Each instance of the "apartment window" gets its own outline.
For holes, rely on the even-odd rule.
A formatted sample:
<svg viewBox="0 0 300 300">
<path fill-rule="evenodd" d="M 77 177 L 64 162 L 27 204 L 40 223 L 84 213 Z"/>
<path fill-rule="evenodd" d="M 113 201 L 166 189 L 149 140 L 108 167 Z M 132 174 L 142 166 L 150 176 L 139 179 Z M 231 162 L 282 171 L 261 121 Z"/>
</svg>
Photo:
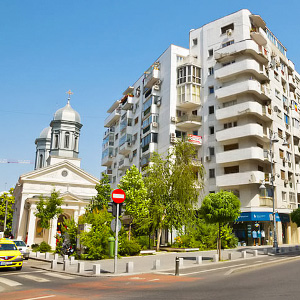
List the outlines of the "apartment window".
<svg viewBox="0 0 300 300">
<path fill-rule="evenodd" d="M 200 68 L 195 66 L 187 65 L 188 66 L 183 66 L 177 69 L 177 85 L 182 84 L 187 82 L 191 83 L 195 83 L 200 84 L 201 82 L 201 70 Z"/>
<path fill-rule="evenodd" d="M 136 88 L 135 95 L 137 98 L 140 97 L 140 86 Z"/>
<path fill-rule="evenodd" d="M 209 169 L 209 178 L 215 178 L 215 169 Z"/>
<path fill-rule="evenodd" d="M 179 62 L 183 61 L 184 57 L 177 55 L 177 62 Z"/>
<path fill-rule="evenodd" d="M 235 121 L 233 122 L 225 123 L 224 125 L 224 129 L 227 129 L 232 127 L 236 127 L 237 125 L 237 121 Z"/>
<path fill-rule="evenodd" d="M 283 170 L 280 171 L 281 179 L 284 180 L 285 180 L 285 171 Z"/>
<path fill-rule="evenodd" d="M 197 110 L 193 110 L 192 113 L 192 115 L 196 115 L 197 117 Z"/>
<path fill-rule="evenodd" d="M 209 106 L 208 111 L 209 109 L 209 114 L 214 114 L 214 106 Z"/>
<path fill-rule="evenodd" d="M 225 26 L 221 28 L 221 34 L 225 34 L 229 29 L 234 30 L 234 24 L 232 23 L 230 24 Z"/>
<path fill-rule="evenodd" d="M 139 120 L 138 116 L 136 119 L 135 117 L 135 125 L 138 124 L 138 118 Z"/>
<path fill-rule="evenodd" d="M 286 192 L 282 192 L 282 201 L 286 202 L 287 200 L 286 194 L 288 194 Z"/>
<path fill-rule="evenodd" d="M 237 100 L 231 100 L 233 101 L 224 102 L 223 104 L 223 108 L 232 106 L 237 104 Z"/>
<path fill-rule="evenodd" d="M 214 68 L 213 67 L 209 67 L 208 70 L 208 75 L 210 76 L 214 74 Z"/>
<path fill-rule="evenodd" d="M 225 167 L 224 170 L 224 174 L 228 174 L 239 173 L 239 166 L 232 166 L 230 167 Z"/>
<path fill-rule="evenodd" d="M 209 134 L 212 135 L 214 134 L 214 126 L 210 126 L 209 129 Z"/>
<path fill-rule="evenodd" d="M 213 147 L 209 147 L 208 150 L 209 150 L 209 154 L 210 156 L 214 156 L 215 154 L 215 148 Z"/>
<path fill-rule="evenodd" d="M 227 66 L 231 64 L 235 63 L 235 60 L 231 60 L 233 61 L 226 62 L 222 64 L 223 67 Z"/>
<path fill-rule="evenodd" d="M 209 94 L 213 94 L 214 92 L 214 86 L 209 86 L 208 90 L 209 88 Z"/>
<path fill-rule="evenodd" d="M 192 134 L 197 136 L 198 135 L 198 131 L 196 130 L 195 130 L 192 132 L 194 133 Z"/>
<path fill-rule="evenodd" d="M 213 56 L 213 49 L 209 49 L 208 52 L 208 56 L 211 57 Z"/>
<path fill-rule="evenodd" d="M 234 144 L 224 145 L 224 151 L 229 151 L 239 149 L 239 144 L 237 143 Z"/>
<path fill-rule="evenodd" d="M 113 183 L 117 182 L 116 181 L 116 176 L 113 176 Z"/>
<path fill-rule="evenodd" d="M 195 37 L 192 41 L 193 46 L 196 46 L 198 43 L 198 39 L 196 38 Z"/>
<path fill-rule="evenodd" d="M 222 43 L 222 48 L 226 47 L 230 45 L 234 44 L 234 40 L 229 41 L 224 43 Z"/>
<path fill-rule="evenodd" d="M 279 149 L 279 155 L 282 160 L 284 157 L 284 151 L 281 149 Z"/>
<path fill-rule="evenodd" d="M 118 138 L 118 132 L 115 136 L 115 140 L 119 139 Z"/>
<path fill-rule="evenodd" d="M 276 89 L 275 90 L 275 95 L 278 99 L 282 98 L 280 96 L 280 92 Z"/>
<path fill-rule="evenodd" d="M 137 155 L 137 150 L 136 148 L 133 152 L 133 157 L 136 157 Z"/>
</svg>

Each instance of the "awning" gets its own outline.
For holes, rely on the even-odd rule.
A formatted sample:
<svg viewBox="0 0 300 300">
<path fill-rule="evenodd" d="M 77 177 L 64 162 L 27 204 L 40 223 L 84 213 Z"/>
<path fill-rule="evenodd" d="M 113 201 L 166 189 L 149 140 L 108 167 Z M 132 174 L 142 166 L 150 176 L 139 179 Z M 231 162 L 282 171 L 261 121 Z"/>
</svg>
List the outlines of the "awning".
<svg viewBox="0 0 300 300">
<path fill-rule="evenodd" d="M 236 221 L 236 222 L 249 221 L 273 221 L 273 213 L 271 212 L 242 212 L 241 214 Z M 276 215 L 276 221 L 278 222 L 282 220 L 280 218 L 277 212 Z"/>
</svg>

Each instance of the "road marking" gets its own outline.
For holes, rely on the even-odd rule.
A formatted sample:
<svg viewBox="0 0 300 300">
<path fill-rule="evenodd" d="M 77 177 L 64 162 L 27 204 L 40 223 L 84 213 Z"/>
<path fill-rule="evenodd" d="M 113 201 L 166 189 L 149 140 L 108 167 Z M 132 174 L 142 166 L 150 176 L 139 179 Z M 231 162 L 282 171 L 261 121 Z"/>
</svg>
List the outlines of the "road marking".
<svg viewBox="0 0 300 300">
<path fill-rule="evenodd" d="M 46 272 L 48 273 L 43 273 L 43 275 L 46 275 L 52 277 L 63 279 L 74 279 L 74 277 L 69 276 L 58 273 L 54 273 Z"/>
<path fill-rule="evenodd" d="M 270 258 L 269 261 L 272 261 L 278 259 L 276 258 Z"/>
<path fill-rule="evenodd" d="M 24 300 L 35 300 L 49 298 L 55 297 L 55 295 L 50 295 L 46 296 L 44 296 L 32 298 L 21 299 Z"/>
<path fill-rule="evenodd" d="M 155 281 L 159 281 L 161 279 L 153 279 L 149 280 L 149 282 Z"/>
<path fill-rule="evenodd" d="M 144 280 L 145 278 L 136 277 L 133 277 L 129 279 L 136 280 Z"/>
<path fill-rule="evenodd" d="M 218 270 L 231 268 L 241 266 L 247 265 L 245 264 L 237 264 L 239 265 L 235 265 L 223 267 L 217 268 L 206 270 L 205 270 L 194 272 L 184 274 L 180 274 L 180 276 L 192 275 L 193 274 L 204 273 L 213 271 Z"/>
<path fill-rule="evenodd" d="M 264 261 L 259 260 L 261 261 L 255 261 L 255 263 L 259 263 Z"/>
<path fill-rule="evenodd" d="M 22 285 L 21 283 L 11 280 L 4 278 L 0 278 L 0 283 L 7 284 L 5 285 L 12 286 L 17 286 Z"/>
<path fill-rule="evenodd" d="M 43 278 L 38 277 L 30 275 L 23 275 L 25 276 L 21 276 L 27 279 L 32 280 L 38 282 L 49 282 L 50 280 Z"/>
<path fill-rule="evenodd" d="M 25 272 L 21 271 L 20 273 L 20 271 L 16 271 L 4 274 L 1 274 L 1 276 L 5 276 L 18 275 L 29 274 L 36 273 L 45 272 L 42 270 L 37 270 L 39 271 Z"/>
</svg>

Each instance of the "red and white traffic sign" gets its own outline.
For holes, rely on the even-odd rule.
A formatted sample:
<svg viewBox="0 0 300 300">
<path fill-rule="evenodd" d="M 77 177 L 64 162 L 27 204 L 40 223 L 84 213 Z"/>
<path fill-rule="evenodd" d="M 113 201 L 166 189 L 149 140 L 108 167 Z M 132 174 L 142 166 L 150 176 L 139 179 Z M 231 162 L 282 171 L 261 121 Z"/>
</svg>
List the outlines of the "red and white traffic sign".
<svg viewBox="0 0 300 300">
<path fill-rule="evenodd" d="M 113 202 L 118 203 L 123 203 L 126 197 L 126 196 L 125 192 L 121 189 L 115 189 L 112 193 L 111 197 L 112 197 Z"/>
</svg>

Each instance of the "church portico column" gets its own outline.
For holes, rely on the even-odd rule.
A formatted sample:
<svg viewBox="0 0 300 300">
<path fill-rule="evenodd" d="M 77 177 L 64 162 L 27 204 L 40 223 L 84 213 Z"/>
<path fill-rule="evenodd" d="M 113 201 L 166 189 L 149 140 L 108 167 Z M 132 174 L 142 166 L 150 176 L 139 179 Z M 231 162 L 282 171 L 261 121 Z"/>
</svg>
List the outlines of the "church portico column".
<svg viewBox="0 0 300 300">
<path fill-rule="evenodd" d="M 31 207 L 29 209 L 29 219 L 28 226 L 27 230 L 28 230 L 27 244 L 30 245 L 34 244 L 34 239 L 36 227 L 36 218 L 35 213 L 34 215 L 36 209 L 36 205 L 31 205 Z"/>
<path fill-rule="evenodd" d="M 75 209 L 77 210 L 74 210 L 74 220 L 77 224 L 78 220 L 79 214 L 79 209 Z"/>
<path fill-rule="evenodd" d="M 56 236 L 55 238 L 57 231 L 57 217 L 56 217 L 51 220 L 51 226 L 49 232 L 49 244 L 53 250 L 54 249 L 56 248 Z"/>
</svg>

